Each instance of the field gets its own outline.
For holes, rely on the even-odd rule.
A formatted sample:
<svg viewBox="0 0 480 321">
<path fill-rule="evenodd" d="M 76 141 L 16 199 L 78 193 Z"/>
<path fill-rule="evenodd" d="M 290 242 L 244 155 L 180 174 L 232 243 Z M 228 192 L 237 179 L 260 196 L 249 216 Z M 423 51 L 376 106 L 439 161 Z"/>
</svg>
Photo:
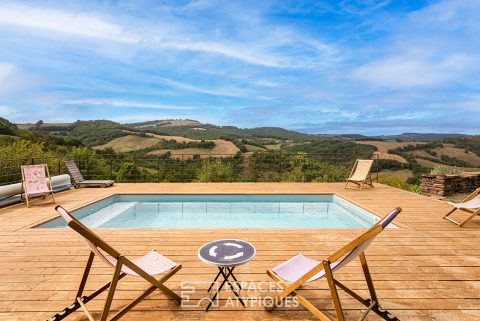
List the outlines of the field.
<svg viewBox="0 0 480 321">
<path fill-rule="evenodd" d="M 201 125 L 201 123 L 197 121 L 193 120 L 183 119 L 174 119 L 172 120 L 162 120 L 155 123 L 151 123 L 142 125 L 135 126 L 135 127 L 140 128 L 150 127 L 154 126 L 169 127 L 184 126 Z"/>
<path fill-rule="evenodd" d="M 377 151 L 373 154 L 379 159 L 386 159 L 395 160 L 404 164 L 408 163 L 406 159 L 401 156 L 388 153 L 388 150 L 394 149 L 410 145 L 414 145 L 425 144 L 422 142 L 406 142 L 384 141 L 355 141 L 359 144 L 370 145 L 377 147 Z"/>
<path fill-rule="evenodd" d="M 439 147 L 430 150 L 437 154 L 435 156 L 423 150 L 417 150 L 412 152 L 415 157 L 439 158 L 444 155 L 450 157 L 463 161 L 476 167 L 480 167 L 480 156 L 477 155 L 471 152 L 466 153 L 462 148 L 457 148 L 452 145 L 445 144 L 443 148 Z"/>
<path fill-rule="evenodd" d="M 142 149 L 154 146 L 163 140 L 174 140 L 178 142 L 198 142 L 199 140 L 192 139 L 180 136 L 167 136 L 148 133 L 148 137 L 143 137 L 135 135 L 128 135 L 114 139 L 105 144 L 93 147 L 96 149 L 103 149 L 109 147 L 113 148 L 117 152 L 128 152 Z M 212 157 L 218 155 L 218 157 L 236 154 L 239 150 L 239 149 L 236 145 L 229 141 L 219 139 L 217 140 L 211 140 L 215 143 L 215 147 L 211 149 L 203 148 L 166 149 L 160 149 L 147 153 L 151 155 L 162 155 L 168 152 L 175 158 L 191 158 L 195 155 L 202 155 L 201 158 Z"/>
<path fill-rule="evenodd" d="M 446 144 L 445 143 L 443 148 L 437 148 L 432 150 L 436 152 L 437 152 L 438 156 L 444 155 L 448 156 L 453 157 L 466 162 L 472 165 L 480 167 L 480 156 L 477 155 L 471 152 L 465 153 L 464 149 L 453 147 L 453 145 Z"/>
<path fill-rule="evenodd" d="M 253 145 L 245 144 L 245 146 L 249 152 L 264 151 L 265 151 L 265 148 L 262 148 L 258 146 Z"/>
<path fill-rule="evenodd" d="M 409 177 L 413 177 L 414 176 L 412 171 L 408 169 L 405 169 L 401 170 L 384 170 L 378 173 L 379 177 L 384 176 L 394 176 L 398 178 L 403 182 L 406 182 Z M 371 174 L 375 177 L 376 174 Z"/>
<path fill-rule="evenodd" d="M 432 168 L 439 164 L 435 162 L 419 158 L 415 158 L 416 161 L 422 166 L 428 168 Z M 458 168 L 466 172 L 476 172 L 480 171 L 480 168 L 474 167 L 457 167 Z M 452 168 L 453 168 L 456 166 L 451 166 L 443 165 Z"/>
<path fill-rule="evenodd" d="M 26 123 L 24 124 L 16 124 L 16 126 L 20 129 L 27 130 L 35 127 L 37 125 L 33 123 Z M 50 126 L 48 127 L 55 126 L 67 126 L 72 124 L 70 123 L 43 123 L 42 126 Z"/>
<path fill-rule="evenodd" d="M 377 147 L 377 151 L 384 153 L 388 153 L 388 150 L 403 147 L 410 145 L 415 145 L 426 144 L 423 142 L 406 142 L 386 141 L 354 141 L 359 144 L 372 145 Z"/>
<path fill-rule="evenodd" d="M 172 136 L 160 135 L 149 133 L 147 135 L 152 137 L 157 138 L 161 140 L 174 140 L 181 143 L 184 142 L 194 142 L 199 140 L 197 140 L 188 138 L 180 136 Z"/>
<path fill-rule="evenodd" d="M 93 147 L 95 149 L 104 149 L 110 147 L 116 152 L 128 152 L 132 151 L 139 150 L 153 146 L 160 142 L 160 139 L 155 137 L 142 137 L 135 135 L 128 135 L 122 137 L 116 138 L 105 144 Z"/>
<path fill-rule="evenodd" d="M 226 157 L 235 155 L 239 150 L 237 146 L 230 141 L 220 140 L 213 140 L 215 147 L 211 149 L 196 148 L 174 149 L 160 149 L 147 153 L 153 155 L 162 155 L 170 151 L 172 158 L 182 159 L 188 159 L 193 157 L 193 155 L 200 155 L 201 158 L 216 157 Z"/>
<path fill-rule="evenodd" d="M 282 144 L 271 144 L 269 145 L 264 145 L 267 149 L 274 150 L 279 150 L 281 148 Z"/>
</svg>

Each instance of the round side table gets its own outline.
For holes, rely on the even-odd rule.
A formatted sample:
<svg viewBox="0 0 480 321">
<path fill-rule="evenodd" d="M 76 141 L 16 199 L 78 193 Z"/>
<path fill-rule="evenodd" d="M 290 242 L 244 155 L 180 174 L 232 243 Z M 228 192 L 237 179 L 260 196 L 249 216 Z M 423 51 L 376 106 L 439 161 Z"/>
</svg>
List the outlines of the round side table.
<svg viewBox="0 0 480 321">
<path fill-rule="evenodd" d="M 256 253 L 255 247 L 250 243 L 242 240 L 232 239 L 224 239 L 220 240 L 216 240 L 205 244 L 198 250 L 198 256 L 201 261 L 207 264 L 218 267 L 219 271 L 215 278 L 208 289 L 209 293 L 220 276 L 222 276 L 223 280 L 207 306 L 206 311 L 208 311 L 212 304 L 217 298 L 218 294 L 226 283 L 229 285 L 232 291 L 243 306 L 245 307 L 245 304 L 240 296 L 241 285 L 233 273 L 235 267 L 246 263 L 253 259 Z M 235 288 L 229 278 L 231 277 L 238 288 L 238 290 Z"/>
</svg>

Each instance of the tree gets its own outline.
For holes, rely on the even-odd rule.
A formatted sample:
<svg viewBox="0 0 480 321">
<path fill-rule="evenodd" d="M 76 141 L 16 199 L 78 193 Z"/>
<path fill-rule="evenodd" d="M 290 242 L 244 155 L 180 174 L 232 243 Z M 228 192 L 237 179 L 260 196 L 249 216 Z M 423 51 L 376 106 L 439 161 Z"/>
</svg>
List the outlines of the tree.
<svg viewBox="0 0 480 321">
<path fill-rule="evenodd" d="M 307 157 L 308 156 L 304 153 L 298 153 L 298 155 L 294 155 L 289 157 L 289 161 L 290 169 L 286 174 L 285 181 L 290 182 L 304 182 L 306 179 L 305 173 L 308 160 Z"/>
<path fill-rule="evenodd" d="M 35 127 L 37 129 L 38 129 L 44 124 L 43 120 L 40 120 L 36 122 Z"/>
<path fill-rule="evenodd" d="M 234 177 L 234 171 L 233 167 L 231 163 L 225 163 L 219 158 L 215 159 L 208 159 L 203 161 L 201 167 L 198 171 L 196 177 L 198 182 L 207 182 L 232 181 Z"/>
<path fill-rule="evenodd" d="M 20 165 L 25 165 L 32 164 L 32 159 L 34 159 L 33 163 L 47 163 L 51 171 L 52 175 L 58 174 L 56 169 L 58 168 L 58 160 L 53 157 L 54 153 L 46 149 L 45 145 L 42 143 L 37 143 L 21 139 L 17 139 L 8 144 L 2 145 L 0 147 L 0 183 L 13 183 L 21 180 Z"/>
<path fill-rule="evenodd" d="M 15 125 L 6 119 L 1 117 L 0 118 L 0 134 L 5 135 L 16 135 L 17 129 L 16 125 Z"/>
<path fill-rule="evenodd" d="M 69 151 L 67 156 L 72 159 L 76 161 L 77 165 L 86 179 L 110 179 L 110 167 L 105 159 L 96 154 L 96 151 L 84 146 L 85 147 L 74 147 Z"/>
<path fill-rule="evenodd" d="M 125 182 L 134 181 L 139 178 L 141 173 L 140 172 L 133 162 L 123 162 L 118 171 L 116 176 L 116 180 L 120 182 Z"/>
</svg>

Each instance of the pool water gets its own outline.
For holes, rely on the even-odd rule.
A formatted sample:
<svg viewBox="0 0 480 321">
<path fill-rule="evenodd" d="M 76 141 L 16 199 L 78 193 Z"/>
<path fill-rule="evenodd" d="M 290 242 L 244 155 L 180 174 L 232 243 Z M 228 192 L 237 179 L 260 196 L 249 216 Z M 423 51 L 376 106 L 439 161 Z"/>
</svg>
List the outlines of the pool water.
<svg viewBox="0 0 480 321">
<path fill-rule="evenodd" d="M 73 211 L 73 215 L 88 227 L 99 228 L 361 228 L 370 227 L 378 221 L 378 217 L 336 195 L 331 194 L 313 195 L 223 195 L 201 195 L 197 194 L 181 195 L 152 194 L 146 195 L 124 195 L 118 194 Z M 65 222 L 59 217 L 37 226 L 39 228 L 60 228 L 66 226 Z"/>
</svg>

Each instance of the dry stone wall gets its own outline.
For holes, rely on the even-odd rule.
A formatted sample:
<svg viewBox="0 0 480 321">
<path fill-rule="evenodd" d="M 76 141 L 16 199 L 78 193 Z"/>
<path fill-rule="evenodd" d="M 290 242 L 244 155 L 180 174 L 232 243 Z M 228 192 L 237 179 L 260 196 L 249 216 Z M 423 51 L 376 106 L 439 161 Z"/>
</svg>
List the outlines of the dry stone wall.
<svg viewBox="0 0 480 321">
<path fill-rule="evenodd" d="M 423 175 L 421 185 L 421 195 L 430 196 L 439 198 L 443 198 L 452 194 L 459 193 L 468 193 L 473 191 L 480 186 L 480 173 L 465 173 L 457 175 Z"/>
</svg>

